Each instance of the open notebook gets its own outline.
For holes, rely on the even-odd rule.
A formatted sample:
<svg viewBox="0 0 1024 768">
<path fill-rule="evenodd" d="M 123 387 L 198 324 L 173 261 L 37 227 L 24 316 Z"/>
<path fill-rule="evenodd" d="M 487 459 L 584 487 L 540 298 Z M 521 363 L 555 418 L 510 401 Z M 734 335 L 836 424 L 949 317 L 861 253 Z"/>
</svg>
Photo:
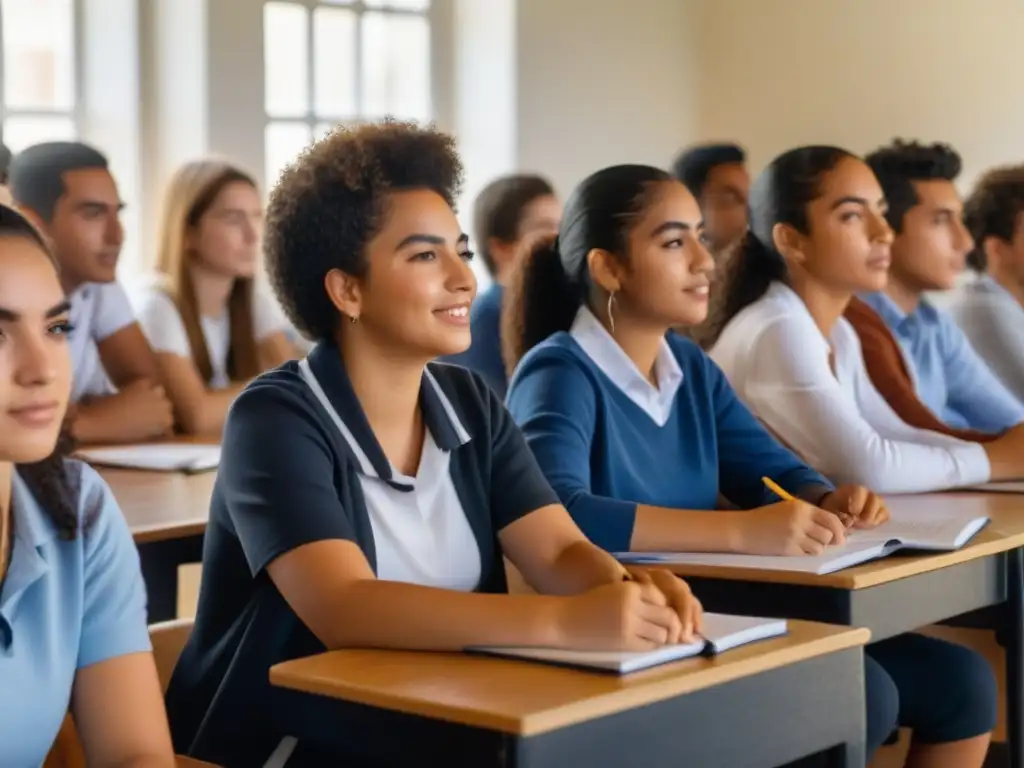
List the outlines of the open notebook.
<svg viewBox="0 0 1024 768">
<path fill-rule="evenodd" d="M 466 652 L 528 660 L 563 666 L 626 674 L 670 662 L 700 655 L 714 655 L 752 642 L 787 634 L 787 620 L 705 613 L 702 639 L 692 643 L 669 645 L 652 651 L 640 652 L 590 651 L 529 647 L 468 647 Z"/>
<path fill-rule="evenodd" d="M 77 456 L 90 464 L 101 466 L 157 471 L 195 473 L 217 469 L 219 464 L 221 451 L 220 445 L 164 444 L 155 443 L 112 447 L 88 448 L 77 451 Z"/>
<path fill-rule="evenodd" d="M 843 545 L 830 547 L 821 556 L 771 556 L 735 554 L 651 552 L 616 553 L 616 557 L 625 564 L 675 564 L 719 566 L 768 570 L 794 571 L 823 575 L 886 556 L 900 550 L 951 551 L 961 548 L 988 523 L 989 518 L 978 500 L 937 495 L 893 497 L 885 499 L 890 511 L 890 521 L 874 530 L 853 530 L 847 532 L 847 540 Z"/>
</svg>

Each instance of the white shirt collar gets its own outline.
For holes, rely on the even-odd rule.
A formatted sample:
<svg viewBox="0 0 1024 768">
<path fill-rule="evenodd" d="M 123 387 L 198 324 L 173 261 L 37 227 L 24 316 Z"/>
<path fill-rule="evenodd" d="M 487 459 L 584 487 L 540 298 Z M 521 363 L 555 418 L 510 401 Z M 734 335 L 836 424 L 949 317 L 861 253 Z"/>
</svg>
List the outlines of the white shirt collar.
<svg viewBox="0 0 1024 768">
<path fill-rule="evenodd" d="M 586 306 L 580 308 L 569 332 L 572 337 L 609 380 L 637 405 L 659 426 L 664 426 L 670 416 L 675 399 L 683 380 L 683 372 L 666 340 L 662 341 L 655 362 L 654 369 L 657 387 L 653 386 Z"/>
</svg>

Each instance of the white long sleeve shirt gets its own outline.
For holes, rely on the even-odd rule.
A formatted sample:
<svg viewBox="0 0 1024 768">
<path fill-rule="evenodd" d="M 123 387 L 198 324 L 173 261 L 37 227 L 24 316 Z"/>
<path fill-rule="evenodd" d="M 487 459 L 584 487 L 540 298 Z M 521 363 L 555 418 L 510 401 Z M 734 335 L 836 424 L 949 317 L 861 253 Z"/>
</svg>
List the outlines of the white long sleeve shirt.
<svg viewBox="0 0 1024 768">
<path fill-rule="evenodd" d="M 845 319 L 839 319 L 829 339 L 821 333 L 801 298 L 785 284 L 775 282 L 761 299 L 744 309 L 728 324 L 709 354 L 726 375 L 736 392 L 759 419 L 804 460 L 837 483 L 858 483 L 882 493 L 910 493 L 934 491 L 989 481 L 991 468 L 983 446 L 911 426 L 902 421 L 869 380 L 857 334 Z"/>
</svg>

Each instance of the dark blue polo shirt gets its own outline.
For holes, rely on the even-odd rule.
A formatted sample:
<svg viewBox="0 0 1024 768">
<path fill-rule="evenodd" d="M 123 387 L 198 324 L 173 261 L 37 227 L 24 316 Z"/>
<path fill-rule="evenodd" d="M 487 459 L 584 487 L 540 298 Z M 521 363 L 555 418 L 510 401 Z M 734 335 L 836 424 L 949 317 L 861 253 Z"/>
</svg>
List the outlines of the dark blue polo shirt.
<svg viewBox="0 0 1024 768">
<path fill-rule="evenodd" d="M 213 494 L 204 550 L 202 584 L 194 630 L 177 664 L 166 698 L 177 751 L 229 767 L 261 765 L 288 731 L 277 715 L 279 694 L 268 683 L 268 668 L 279 662 L 326 650 L 290 608 L 265 572 L 268 564 L 284 553 L 313 541 L 340 539 L 356 542 L 376 570 L 374 538 L 360 480 L 360 472 L 393 483 L 391 466 L 367 422 L 335 346 L 321 343 L 307 357 L 312 373 L 358 447 L 357 453 L 302 376 L 299 362 L 290 362 L 250 383 L 232 406 L 225 425 L 221 463 Z M 503 558 L 495 533 L 530 512 L 558 502 L 524 439 L 499 399 L 478 374 L 453 365 L 432 362 L 421 386 L 420 404 L 427 427 L 439 448 L 450 453 L 450 474 L 480 552 L 481 577 L 477 592 L 506 592 Z M 416 492 L 394 480 L 396 489 Z"/>
</svg>

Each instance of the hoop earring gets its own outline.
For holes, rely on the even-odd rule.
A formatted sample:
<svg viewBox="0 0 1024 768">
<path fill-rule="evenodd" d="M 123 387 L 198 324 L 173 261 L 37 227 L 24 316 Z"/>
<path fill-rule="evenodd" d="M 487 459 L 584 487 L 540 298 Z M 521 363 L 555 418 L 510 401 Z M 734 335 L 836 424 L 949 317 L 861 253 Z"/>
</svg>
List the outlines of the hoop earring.
<svg viewBox="0 0 1024 768">
<path fill-rule="evenodd" d="M 607 305 L 607 312 L 611 334 L 614 335 L 615 330 L 614 313 L 613 315 L 615 304 L 615 292 L 613 289 L 609 294 Z"/>
</svg>

